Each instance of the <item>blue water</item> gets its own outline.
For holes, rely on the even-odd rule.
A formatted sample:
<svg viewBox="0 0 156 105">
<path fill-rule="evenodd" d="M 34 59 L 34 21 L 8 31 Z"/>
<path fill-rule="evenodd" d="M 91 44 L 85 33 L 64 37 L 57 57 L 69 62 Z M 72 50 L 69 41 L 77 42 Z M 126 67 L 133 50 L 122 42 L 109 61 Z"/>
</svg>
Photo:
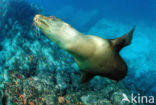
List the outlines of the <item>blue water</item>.
<svg viewBox="0 0 156 105">
<path fill-rule="evenodd" d="M 0 5 L 0 25 L 0 72 L 2 76 L 0 78 L 1 82 L 5 84 L 4 81 L 10 82 L 11 76 L 7 76 L 9 71 L 15 71 L 21 75 L 26 79 L 31 77 L 32 78 L 39 78 L 40 84 L 42 88 L 42 81 L 47 81 L 44 83 L 50 83 L 49 87 L 60 87 L 59 91 L 66 91 L 66 93 L 62 93 L 60 92 L 61 96 L 65 96 L 71 92 L 72 93 L 80 92 L 79 100 L 80 100 L 85 104 L 87 103 L 84 99 L 92 93 L 99 93 L 94 96 L 100 97 L 102 93 L 101 92 L 104 88 L 107 92 L 113 84 L 102 78 L 95 78 L 89 85 L 85 85 L 83 90 L 77 91 L 77 88 L 79 88 L 78 80 L 80 75 L 78 66 L 73 59 L 71 55 L 61 49 L 47 38 L 33 26 L 33 18 L 36 14 L 40 14 L 48 16 L 55 16 L 61 19 L 70 24 L 75 28 L 81 32 L 85 34 L 97 35 L 103 38 L 110 39 L 118 37 L 124 34 L 130 30 L 134 26 L 136 26 L 133 39 L 131 45 L 126 47 L 122 49 L 120 53 L 123 58 L 126 62 L 128 66 L 128 75 L 120 82 L 124 85 L 118 88 L 127 89 L 127 91 L 139 93 L 143 96 L 145 95 L 149 96 L 151 95 L 155 97 L 156 95 L 156 37 L 155 39 L 156 31 L 156 0 L 28 0 L 28 2 L 23 0 L 1 0 Z M 44 79 L 51 74 L 55 79 L 49 81 Z M 121 103 L 115 103 L 114 98 L 108 98 L 112 104 L 119 105 Z M 92 89 L 86 88 L 91 85 Z M 107 83 L 111 83 L 109 85 L 105 86 Z M 59 93 L 57 90 L 55 93 Z M 48 90 L 52 89 L 45 88 Z"/>
<path fill-rule="evenodd" d="M 56 11 L 60 11 L 64 8 L 69 6 L 72 7 L 75 12 L 81 11 L 81 10 L 87 13 L 87 12 L 96 10 L 100 12 L 99 15 L 106 18 L 117 19 L 120 21 L 122 21 L 122 19 L 127 20 L 126 18 L 131 19 L 136 19 L 135 22 L 139 20 L 145 20 L 151 22 L 155 20 L 156 15 L 155 11 L 156 7 L 155 8 L 156 2 L 153 0 L 143 0 L 145 1 L 139 0 L 101 0 L 95 0 L 97 1 L 91 0 L 87 0 L 83 1 L 79 0 L 80 1 L 74 0 L 43 0 L 29 0 L 29 1 L 37 4 L 44 8 L 49 14 L 50 15 L 57 15 L 62 18 L 65 18 L 65 16 L 63 16 L 60 14 L 55 14 Z M 68 13 L 73 10 L 69 10 L 69 11 L 64 12 L 61 14 L 68 14 L 69 16 L 67 18 L 69 17 L 72 18 Z"/>
</svg>

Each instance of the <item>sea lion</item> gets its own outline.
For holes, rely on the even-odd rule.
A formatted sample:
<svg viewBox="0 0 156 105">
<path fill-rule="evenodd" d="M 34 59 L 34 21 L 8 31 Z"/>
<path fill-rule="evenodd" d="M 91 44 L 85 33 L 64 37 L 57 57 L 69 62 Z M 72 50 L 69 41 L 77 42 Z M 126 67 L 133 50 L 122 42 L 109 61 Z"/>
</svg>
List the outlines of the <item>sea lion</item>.
<svg viewBox="0 0 156 105">
<path fill-rule="evenodd" d="M 54 16 L 50 17 L 48 17 L 37 14 L 34 18 L 34 24 L 38 27 L 39 27 L 42 32 L 50 39 L 61 48 L 65 50 L 71 54 L 74 58 L 80 69 L 81 75 L 81 80 L 80 78 L 81 83 L 87 82 L 97 75 L 106 77 L 110 79 L 118 81 L 123 79 L 126 76 L 127 72 L 127 66 L 126 64 L 119 54 L 119 51 L 124 47 L 130 44 L 131 42 L 133 33 L 135 28 L 132 28 L 132 30 L 124 35 L 118 38 L 114 39 L 104 39 L 97 36 L 91 35 L 84 35 L 73 28 L 70 25 Z"/>
</svg>

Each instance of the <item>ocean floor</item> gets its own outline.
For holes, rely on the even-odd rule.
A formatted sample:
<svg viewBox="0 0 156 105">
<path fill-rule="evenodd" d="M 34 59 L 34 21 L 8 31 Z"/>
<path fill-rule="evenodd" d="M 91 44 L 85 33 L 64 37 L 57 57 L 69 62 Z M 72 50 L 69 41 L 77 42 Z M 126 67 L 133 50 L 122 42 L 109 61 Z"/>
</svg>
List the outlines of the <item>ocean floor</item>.
<svg viewBox="0 0 156 105">
<path fill-rule="evenodd" d="M 156 95 L 156 72 L 155 67 L 156 61 L 155 56 L 156 58 L 155 50 L 156 52 L 156 40 L 154 36 L 156 33 L 156 29 L 153 25 L 140 22 L 136 24 L 136 28 L 133 40 L 131 45 L 123 49 L 120 54 L 124 59 L 128 65 L 129 70 L 128 74 L 125 79 L 116 84 L 116 82 L 103 77 L 96 76 L 94 79 L 87 83 L 83 84 L 79 84 L 80 74 L 79 69 L 72 56 L 60 48 L 52 42 L 39 31 L 33 24 L 33 18 L 37 13 L 46 14 L 42 9 L 35 5 L 27 3 L 22 0 L 16 1 L 18 0 L 2 0 L 0 4 L 0 14 L 2 14 L 0 17 L 0 57 L 0 105 L 136 105 L 135 103 L 127 102 L 122 101 L 125 94 L 130 100 L 132 93 L 141 95 L 154 96 Z M 106 18 L 101 17 L 97 20 L 95 15 L 99 15 L 98 11 L 88 12 L 88 18 L 83 19 L 83 21 L 76 16 L 70 21 L 73 26 L 76 26 L 76 21 L 80 21 L 80 26 L 75 27 L 81 30 L 86 34 L 91 34 L 99 36 L 103 38 L 110 38 L 110 39 L 118 37 L 126 33 L 132 28 L 134 24 L 126 24 L 122 23 Z M 69 17 L 74 12 L 71 7 L 66 7 L 63 9 L 70 12 Z M 85 12 L 79 11 L 77 15 L 82 14 L 84 16 Z M 82 26 L 88 26 L 87 30 L 81 29 Z M 88 24 L 92 20 L 95 24 Z M 58 11 L 56 15 L 60 15 Z M 68 21 L 68 19 L 64 19 Z"/>
</svg>

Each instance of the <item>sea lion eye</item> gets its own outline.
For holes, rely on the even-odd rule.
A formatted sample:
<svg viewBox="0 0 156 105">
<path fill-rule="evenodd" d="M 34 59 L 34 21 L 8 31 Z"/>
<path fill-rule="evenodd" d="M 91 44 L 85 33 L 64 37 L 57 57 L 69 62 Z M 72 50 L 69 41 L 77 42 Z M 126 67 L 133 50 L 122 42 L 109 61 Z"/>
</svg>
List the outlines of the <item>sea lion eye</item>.
<svg viewBox="0 0 156 105">
<path fill-rule="evenodd" d="M 45 25 L 47 25 L 47 24 L 44 20 L 40 20 L 41 23 Z"/>
<path fill-rule="evenodd" d="M 54 20 L 57 18 L 54 16 L 50 16 L 51 19 Z"/>
</svg>

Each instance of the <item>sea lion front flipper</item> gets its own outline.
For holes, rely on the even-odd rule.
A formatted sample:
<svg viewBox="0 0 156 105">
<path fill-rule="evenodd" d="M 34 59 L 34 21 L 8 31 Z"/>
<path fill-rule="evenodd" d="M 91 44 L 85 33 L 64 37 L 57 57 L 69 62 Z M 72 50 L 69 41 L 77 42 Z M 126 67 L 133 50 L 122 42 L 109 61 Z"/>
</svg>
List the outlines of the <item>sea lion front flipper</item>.
<svg viewBox="0 0 156 105">
<path fill-rule="evenodd" d="M 124 47 L 130 44 L 132 39 L 133 34 L 135 29 L 135 27 L 134 27 L 130 30 L 132 31 L 130 31 L 124 35 L 118 38 L 114 39 L 111 40 L 112 44 L 112 45 L 116 51 L 119 51 Z"/>
<path fill-rule="evenodd" d="M 94 77 L 94 75 L 86 72 L 82 72 L 81 70 L 81 74 L 80 83 L 84 83 L 89 81 L 90 80 Z"/>
</svg>

